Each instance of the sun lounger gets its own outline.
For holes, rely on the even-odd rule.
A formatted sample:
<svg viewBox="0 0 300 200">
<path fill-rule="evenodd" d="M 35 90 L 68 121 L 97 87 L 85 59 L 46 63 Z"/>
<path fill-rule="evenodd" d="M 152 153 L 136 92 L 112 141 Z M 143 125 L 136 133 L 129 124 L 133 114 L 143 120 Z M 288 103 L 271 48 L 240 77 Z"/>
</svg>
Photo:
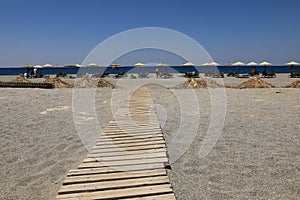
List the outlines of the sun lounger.
<svg viewBox="0 0 300 200">
<path fill-rule="evenodd" d="M 249 78 L 249 74 L 236 74 L 236 78 Z"/>
<path fill-rule="evenodd" d="M 272 71 L 268 73 L 265 71 L 262 72 L 262 77 L 265 78 L 272 78 L 276 77 L 276 72 Z"/>
<path fill-rule="evenodd" d="M 195 72 L 185 72 L 185 77 L 188 78 L 199 78 L 199 73 Z"/>
<path fill-rule="evenodd" d="M 169 78 L 173 78 L 173 74 L 171 74 L 168 72 L 160 72 L 159 76 L 161 77 L 159 78 L 164 78 L 165 79 Z"/>
<path fill-rule="evenodd" d="M 147 72 L 144 73 L 140 72 L 139 74 L 138 72 L 138 77 L 141 78 L 150 78 L 149 73 Z"/>
<path fill-rule="evenodd" d="M 290 76 L 288 77 L 293 78 L 300 78 L 300 72 L 291 72 Z"/>
</svg>

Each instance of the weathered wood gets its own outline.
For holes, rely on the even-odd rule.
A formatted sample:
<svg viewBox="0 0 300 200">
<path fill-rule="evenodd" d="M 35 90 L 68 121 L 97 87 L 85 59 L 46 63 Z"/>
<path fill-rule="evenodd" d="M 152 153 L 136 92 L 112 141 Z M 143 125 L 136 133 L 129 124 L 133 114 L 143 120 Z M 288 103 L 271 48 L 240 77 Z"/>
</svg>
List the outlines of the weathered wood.
<svg viewBox="0 0 300 200">
<path fill-rule="evenodd" d="M 102 156 L 102 155 L 92 157 L 88 157 L 83 160 L 83 163 L 96 162 L 116 161 L 129 160 L 144 159 L 157 158 L 162 157 L 166 157 L 166 152 L 159 152 L 155 153 L 148 153 L 133 155 L 128 156 L 127 154 L 126 156 L 122 155 L 123 156 L 118 155 L 111 157 Z"/>
<path fill-rule="evenodd" d="M 166 148 L 159 148 L 155 149 L 150 148 L 150 149 L 139 150 L 141 149 L 126 151 L 105 152 L 98 151 L 98 152 L 95 151 L 88 155 L 87 157 L 97 157 L 101 156 L 106 157 L 125 156 L 137 155 L 141 154 L 145 154 L 159 152 L 166 152 Z"/>
<path fill-rule="evenodd" d="M 172 189 L 170 185 L 171 184 L 162 184 L 158 185 L 144 186 L 140 187 L 126 188 L 110 190 L 99 191 L 83 193 L 73 193 L 61 195 L 58 196 L 57 199 L 67 199 L 69 198 L 86 200 L 89 199 L 110 199 L 108 198 L 114 199 L 128 197 L 132 197 L 147 196 L 153 194 L 155 194 L 172 193 Z"/>
<path fill-rule="evenodd" d="M 106 166 L 114 167 L 119 166 L 125 166 L 141 164 L 145 164 L 145 165 L 153 163 L 164 163 L 168 162 L 168 159 L 164 156 L 165 157 L 151 158 L 143 158 L 136 160 L 125 160 L 109 161 L 105 161 L 95 162 L 81 163 L 78 168 L 88 168 Z"/>
<path fill-rule="evenodd" d="M 74 169 L 73 169 L 68 172 L 68 176 L 87 175 L 100 174 L 113 173 L 122 172 L 127 171 L 125 172 L 141 171 L 157 169 L 164 169 L 164 164 L 162 163 L 151 163 L 153 164 L 143 165 L 136 165 L 124 166 L 122 167 L 122 171 L 118 170 L 115 169 L 115 168 L 104 166 L 106 167 L 92 168 Z"/>
<path fill-rule="evenodd" d="M 120 198 L 133 199 L 153 199 L 162 200 L 175 199 L 169 179 L 166 172 L 165 165 L 168 161 L 166 146 L 157 115 L 154 109 L 154 104 L 149 91 L 145 88 L 140 88 L 133 93 L 131 98 L 122 105 L 115 117 L 116 121 L 112 120 L 104 129 L 104 133 L 100 136 L 92 150 L 78 167 L 69 171 L 57 195 L 57 199 L 116 199 Z"/>
<path fill-rule="evenodd" d="M 100 177 L 103 177 L 99 175 L 80 177 L 75 176 L 73 177 L 67 177 L 65 182 L 64 183 L 64 184 L 59 191 L 59 193 L 62 193 L 67 191 L 82 190 L 82 191 L 95 189 L 102 190 L 113 188 L 122 187 L 126 187 L 139 186 L 149 184 L 165 183 L 169 183 L 169 178 L 165 174 L 159 173 L 161 174 L 150 174 L 149 176 L 145 175 L 139 174 L 136 176 L 132 173 L 130 178 L 128 175 L 125 177 L 110 179 L 104 179 Z"/>
</svg>

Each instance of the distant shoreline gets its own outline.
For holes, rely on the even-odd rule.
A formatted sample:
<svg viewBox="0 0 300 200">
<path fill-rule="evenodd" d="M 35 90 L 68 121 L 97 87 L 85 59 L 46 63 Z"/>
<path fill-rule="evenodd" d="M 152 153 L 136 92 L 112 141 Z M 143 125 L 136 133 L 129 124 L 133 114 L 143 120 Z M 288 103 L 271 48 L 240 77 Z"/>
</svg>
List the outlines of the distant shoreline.
<svg viewBox="0 0 300 200">
<path fill-rule="evenodd" d="M 286 73 L 290 73 L 291 71 L 289 66 L 242 66 L 236 67 L 238 66 L 220 66 L 216 67 L 204 66 L 171 66 L 169 67 L 157 67 L 162 71 L 167 71 L 174 74 L 178 73 L 193 72 L 193 71 L 201 73 L 222 72 L 226 74 L 231 73 L 237 73 L 242 74 L 249 73 L 252 67 L 256 67 L 257 70 L 260 74 L 263 70 L 270 71 L 274 71 L 279 74 Z M 83 73 L 94 74 L 101 73 L 105 72 L 110 74 L 127 73 L 131 74 L 134 73 L 144 72 L 155 73 L 156 66 L 135 67 L 129 66 L 123 66 L 118 68 L 108 67 L 79 67 L 81 68 L 73 67 L 55 67 L 41 68 L 37 68 L 38 72 L 49 75 L 53 75 L 62 72 L 69 74 L 76 74 L 80 73 L 85 74 Z M 22 67 L 0 67 L 0 76 L 7 75 L 17 75 L 26 73 L 26 68 Z M 294 66 L 294 71 L 300 71 L 300 66 Z"/>
</svg>

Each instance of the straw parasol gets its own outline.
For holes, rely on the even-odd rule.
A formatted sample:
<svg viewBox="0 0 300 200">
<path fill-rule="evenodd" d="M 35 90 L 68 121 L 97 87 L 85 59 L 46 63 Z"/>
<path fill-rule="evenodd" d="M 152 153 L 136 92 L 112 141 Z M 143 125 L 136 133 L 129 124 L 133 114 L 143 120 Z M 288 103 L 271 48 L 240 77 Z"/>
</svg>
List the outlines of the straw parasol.
<svg viewBox="0 0 300 200">
<path fill-rule="evenodd" d="M 271 63 L 270 63 L 266 61 L 259 63 L 259 66 L 271 66 Z"/>
<path fill-rule="evenodd" d="M 112 68 L 113 69 L 119 69 L 117 68 L 122 66 L 123 65 L 116 63 L 114 63 L 110 65 Z"/>
<path fill-rule="evenodd" d="M 210 63 L 203 63 L 202 66 L 210 66 Z"/>
<path fill-rule="evenodd" d="M 99 67 L 100 65 L 95 63 L 92 63 L 88 64 L 88 67 Z"/>
<path fill-rule="evenodd" d="M 82 66 L 79 64 L 67 64 L 63 67 L 78 67 L 78 68 Z"/>
<path fill-rule="evenodd" d="M 257 66 L 259 64 L 255 62 L 249 62 L 249 63 L 245 65 L 250 66 Z"/>
<path fill-rule="evenodd" d="M 52 67 L 52 65 L 50 64 L 47 64 L 43 65 L 43 67 Z"/>
<path fill-rule="evenodd" d="M 234 63 L 233 62 L 232 66 L 244 66 L 245 64 L 245 63 L 238 61 Z"/>
<path fill-rule="evenodd" d="M 245 64 L 245 63 L 238 61 L 234 63 L 233 62 L 232 66 L 236 66 L 237 68 L 237 73 L 240 74 L 240 66 L 244 66 Z"/>
<path fill-rule="evenodd" d="M 300 65 L 298 62 L 292 61 L 290 62 L 285 64 L 288 66 L 296 65 Z"/>
<path fill-rule="evenodd" d="M 36 65 L 32 67 L 36 68 L 42 68 L 44 66 L 38 65 Z"/>
<path fill-rule="evenodd" d="M 299 65 L 300 65 L 298 62 L 292 61 L 288 63 L 285 64 L 288 66 L 290 66 L 290 70 L 292 71 L 294 66 Z"/>
<path fill-rule="evenodd" d="M 190 62 L 185 62 L 187 63 L 183 63 L 182 66 L 194 66 L 194 64 Z"/>
<path fill-rule="evenodd" d="M 116 63 L 114 63 L 109 66 L 113 67 L 121 67 L 123 65 Z"/>
<path fill-rule="evenodd" d="M 144 64 L 139 62 L 139 63 L 134 64 L 135 67 L 141 67 L 146 65 Z"/>
<path fill-rule="evenodd" d="M 259 63 L 259 66 L 264 66 L 265 68 L 265 72 L 267 68 L 267 66 L 271 66 L 271 63 L 270 63 L 266 61 Z"/>
<path fill-rule="evenodd" d="M 207 66 L 220 66 L 220 64 L 214 61 L 210 63 L 208 63 L 209 65 Z"/>
<path fill-rule="evenodd" d="M 161 63 L 160 63 L 155 66 L 160 67 L 165 67 L 169 66 L 169 64 Z"/>
</svg>

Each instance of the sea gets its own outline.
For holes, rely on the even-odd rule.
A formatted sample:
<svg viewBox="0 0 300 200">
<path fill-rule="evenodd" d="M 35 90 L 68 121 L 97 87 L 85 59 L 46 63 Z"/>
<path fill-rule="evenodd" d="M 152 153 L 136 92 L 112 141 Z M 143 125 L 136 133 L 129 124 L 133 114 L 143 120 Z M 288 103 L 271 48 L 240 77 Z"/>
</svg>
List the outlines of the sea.
<svg viewBox="0 0 300 200">
<path fill-rule="evenodd" d="M 38 68 L 36 72 L 46 75 L 54 75 L 63 72 L 69 74 L 92 74 L 107 73 L 111 74 L 126 73 L 138 73 L 142 72 L 143 73 L 147 72 L 151 73 L 155 73 L 156 66 L 147 66 L 139 67 L 125 66 L 116 68 L 108 67 L 83 67 L 79 68 L 75 67 L 56 67 Z M 199 66 L 200 67 L 194 66 L 171 66 L 167 67 L 159 67 L 159 70 L 171 73 L 183 73 L 187 72 L 210 73 L 218 73 L 223 72 L 224 74 L 233 73 L 245 74 L 250 72 L 253 66 L 242 66 L 238 67 L 234 66 L 219 66 L 215 67 Z M 258 72 L 260 73 L 265 70 L 269 72 L 273 71 L 277 73 L 290 73 L 291 71 L 290 66 L 255 66 Z M 22 67 L 0 67 L 0 76 L 13 75 L 17 75 L 26 73 L 26 68 Z M 292 71 L 300 71 L 300 66 L 294 66 Z"/>
</svg>

